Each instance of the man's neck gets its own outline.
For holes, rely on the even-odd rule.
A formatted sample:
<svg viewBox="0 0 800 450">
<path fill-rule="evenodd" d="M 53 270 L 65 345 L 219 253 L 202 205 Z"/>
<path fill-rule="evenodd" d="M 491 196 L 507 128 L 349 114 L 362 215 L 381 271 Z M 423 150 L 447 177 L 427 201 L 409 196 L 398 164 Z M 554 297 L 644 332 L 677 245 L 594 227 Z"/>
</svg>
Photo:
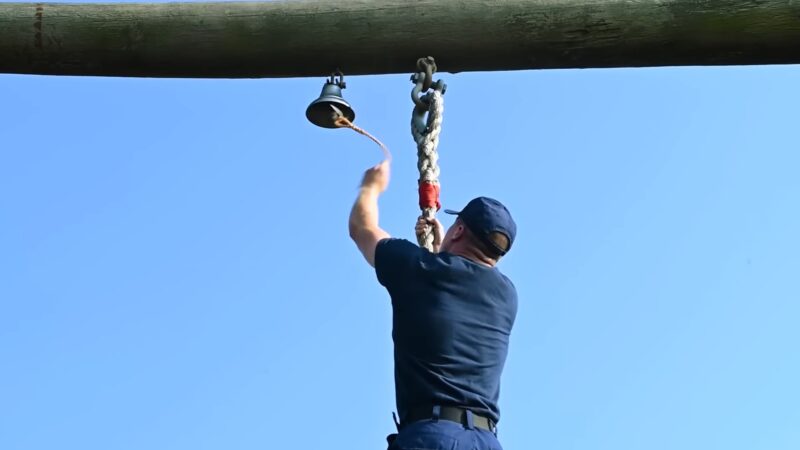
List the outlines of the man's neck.
<svg viewBox="0 0 800 450">
<path fill-rule="evenodd" d="M 479 254 L 476 252 L 470 251 L 466 249 L 452 249 L 450 253 L 467 259 L 477 264 L 491 268 L 496 265 L 496 261 Z"/>
</svg>

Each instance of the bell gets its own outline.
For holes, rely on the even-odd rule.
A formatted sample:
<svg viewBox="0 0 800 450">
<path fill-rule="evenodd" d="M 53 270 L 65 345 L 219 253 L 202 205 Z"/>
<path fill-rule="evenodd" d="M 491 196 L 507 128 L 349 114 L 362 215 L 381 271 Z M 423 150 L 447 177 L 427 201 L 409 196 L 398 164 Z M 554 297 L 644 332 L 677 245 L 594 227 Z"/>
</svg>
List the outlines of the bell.
<svg viewBox="0 0 800 450">
<path fill-rule="evenodd" d="M 320 96 L 309 105 L 306 111 L 306 116 L 310 122 L 318 126 L 326 128 L 338 128 L 335 122 L 342 115 L 352 122 L 355 118 L 355 114 L 350 104 L 343 99 L 341 90 L 346 87 L 342 74 L 339 72 L 330 77 L 326 82 L 322 89 Z"/>
</svg>

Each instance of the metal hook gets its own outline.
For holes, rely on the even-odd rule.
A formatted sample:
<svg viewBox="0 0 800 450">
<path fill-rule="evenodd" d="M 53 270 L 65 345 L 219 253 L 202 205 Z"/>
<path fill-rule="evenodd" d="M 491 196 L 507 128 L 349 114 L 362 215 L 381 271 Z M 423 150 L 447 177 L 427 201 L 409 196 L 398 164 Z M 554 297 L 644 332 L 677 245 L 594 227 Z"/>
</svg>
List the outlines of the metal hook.
<svg viewBox="0 0 800 450">
<path fill-rule="evenodd" d="M 346 87 L 346 83 L 344 79 L 344 75 L 341 70 L 337 69 L 336 71 L 331 74 L 328 80 L 328 83 L 337 85 L 344 90 Z"/>
<path fill-rule="evenodd" d="M 419 133 L 425 133 L 429 125 L 427 122 L 426 117 L 428 110 L 428 92 L 431 88 L 444 94 L 446 90 L 446 86 L 441 80 L 433 81 L 433 74 L 437 69 L 435 61 L 432 56 L 417 59 L 417 66 L 418 72 L 411 75 L 411 80 L 415 85 L 411 93 L 412 100 L 415 105 L 414 111 L 412 116 L 413 124 Z"/>
<path fill-rule="evenodd" d="M 426 91 L 430 88 L 433 83 L 433 73 L 437 72 L 437 67 L 434 58 L 431 56 L 423 58 L 419 58 L 417 61 L 417 68 L 419 72 L 424 72 L 425 76 L 423 80 L 423 90 Z"/>
<path fill-rule="evenodd" d="M 415 86 L 412 90 L 412 99 L 416 105 L 412 114 L 412 122 L 416 130 L 421 134 L 426 133 L 430 127 L 428 112 L 429 107 L 428 102 L 428 92 L 420 96 L 422 89 L 422 81 L 419 79 L 424 76 L 424 73 L 417 73 L 412 76 L 412 81 L 415 81 Z M 442 80 L 438 80 L 431 85 L 432 90 L 438 91 L 445 94 L 447 86 Z"/>
<path fill-rule="evenodd" d="M 412 75 L 411 80 L 415 85 L 411 93 L 411 97 L 416 107 L 421 108 L 427 108 L 427 104 L 423 101 L 420 95 L 423 91 L 427 91 L 429 89 L 424 87 L 424 82 L 426 75 L 423 71 Z"/>
</svg>

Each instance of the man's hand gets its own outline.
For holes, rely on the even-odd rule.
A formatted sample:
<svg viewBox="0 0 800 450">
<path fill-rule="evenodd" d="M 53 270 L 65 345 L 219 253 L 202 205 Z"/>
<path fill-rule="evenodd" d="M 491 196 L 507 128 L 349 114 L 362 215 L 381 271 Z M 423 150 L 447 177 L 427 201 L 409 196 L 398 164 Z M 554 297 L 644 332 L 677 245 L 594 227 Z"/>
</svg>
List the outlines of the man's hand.
<svg viewBox="0 0 800 450">
<path fill-rule="evenodd" d="M 433 253 L 439 253 L 444 233 L 444 227 L 438 219 L 432 219 L 426 220 L 424 217 L 420 216 L 415 227 L 415 231 L 418 241 L 423 236 L 429 227 L 433 227 L 433 234 L 434 238 L 433 243 Z"/>
<path fill-rule="evenodd" d="M 383 162 L 367 170 L 364 175 L 361 185 L 362 189 L 374 190 L 377 193 L 383 193 L 388 187 L 390 176 L 390 164 L 388 160 L 384 160 Z"/>
</svg>

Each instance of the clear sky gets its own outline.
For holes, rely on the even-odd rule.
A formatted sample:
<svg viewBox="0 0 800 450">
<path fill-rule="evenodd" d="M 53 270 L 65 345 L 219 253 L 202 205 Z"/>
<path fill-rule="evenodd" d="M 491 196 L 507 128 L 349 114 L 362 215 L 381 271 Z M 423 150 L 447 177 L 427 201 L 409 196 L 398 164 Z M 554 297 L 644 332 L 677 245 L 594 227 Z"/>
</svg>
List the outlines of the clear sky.
<svg viewBox="0 0 800 450">
<path fill-rule="evenodd" d="M 393 393 L 390 301 L 347 235 L 347 218 L 362 172 L 381 158 L 376 145 L 350 131 L 317 129 L 306 121 L 303 110 L 319 93 L 324 78 L 264 80 L 186 80 L 3 76 L 0 82 L 0 448 L 5 450 L 100 449 L 381 449 L 392 428 Z M 800 330 L 800 180 L 798 67 L 730 67 L 441 74 L 448 84 L 440 148 L 442 199 L 446 207 L 459 208 L 475 195 L 491 195 L 507 203 L 519 225 L 518 242 L 500 267 L 519 287 L 520 307 L 502 387 L 500 437 L 506 449 L 794 450 L 800 447 Z M 355 106 L 358 123 L 386 142 L 394 154 L 392 185 L 381 201 L 381 225 L 393 235 L 412 239 L 416 214 L 416 153 L 409 131 L 411 83 L 406 75 L 349 77 L 345 97 Z"/>
</svg>

